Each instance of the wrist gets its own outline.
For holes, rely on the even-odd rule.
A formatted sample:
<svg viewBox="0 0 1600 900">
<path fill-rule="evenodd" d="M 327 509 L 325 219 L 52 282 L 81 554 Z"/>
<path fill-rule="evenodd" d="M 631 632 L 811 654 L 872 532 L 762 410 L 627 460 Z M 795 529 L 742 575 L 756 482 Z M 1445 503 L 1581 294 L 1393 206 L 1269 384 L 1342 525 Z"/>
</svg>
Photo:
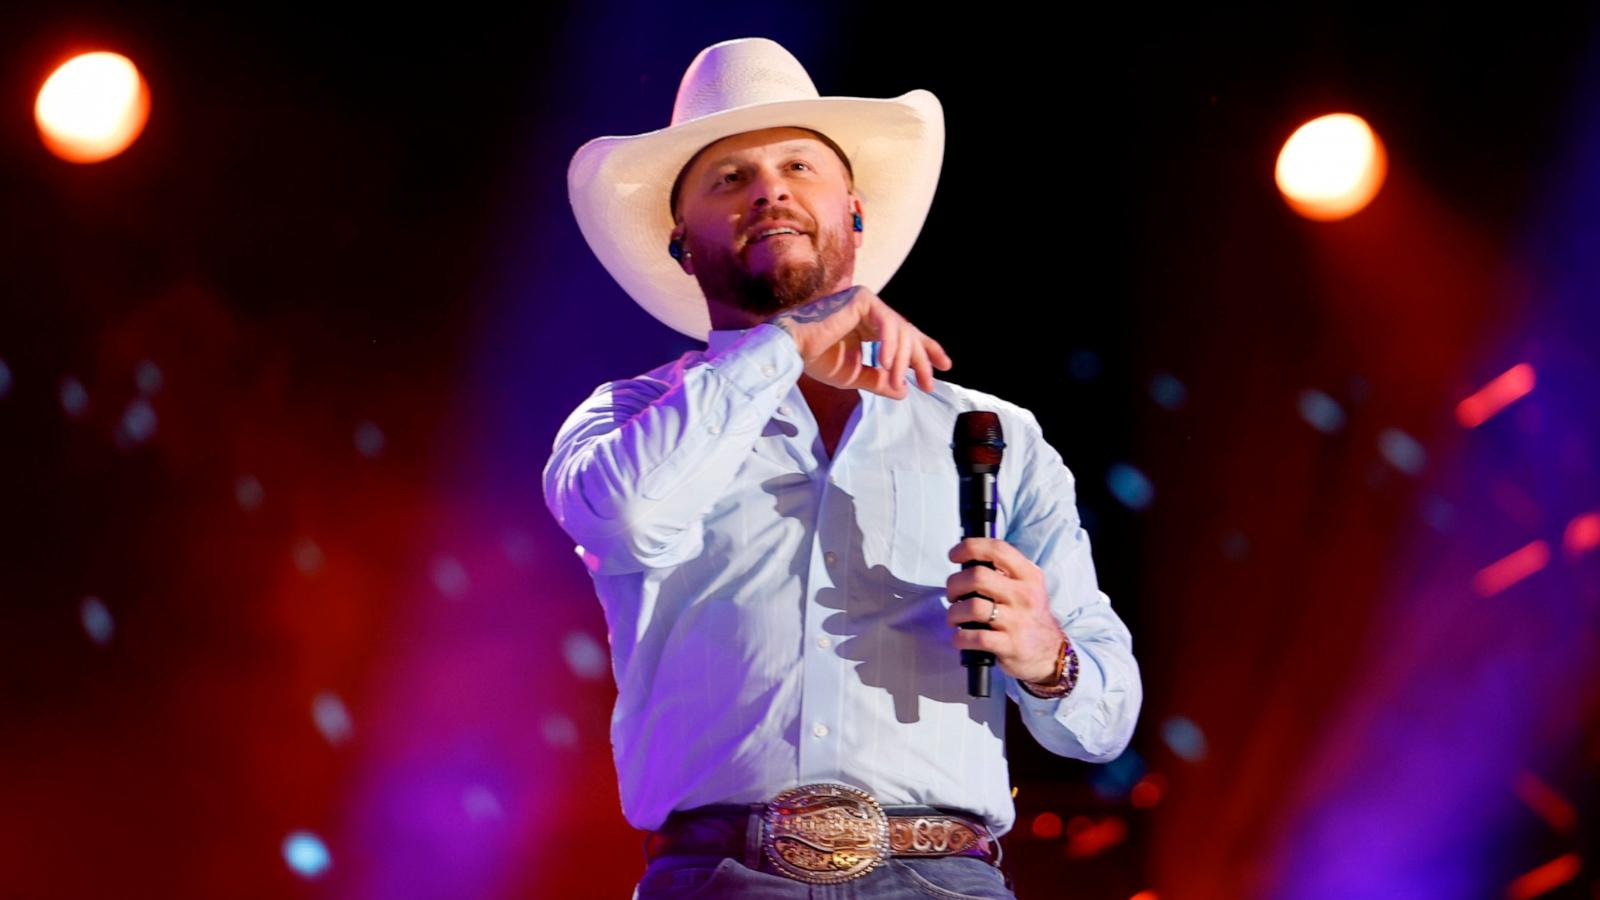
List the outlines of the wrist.
<svg viewBox="0 0 1600 900">
<path fill-rule="evenodd" d="M 1079 666 L 1075 648 L 1063 631 L 1053 672 L 1042 682 L 1019 681 L 1019 685 L 1032 696 L 1042 699 L 1059 699 L 1069 695 L 1077 683 Z"/>
</svg>

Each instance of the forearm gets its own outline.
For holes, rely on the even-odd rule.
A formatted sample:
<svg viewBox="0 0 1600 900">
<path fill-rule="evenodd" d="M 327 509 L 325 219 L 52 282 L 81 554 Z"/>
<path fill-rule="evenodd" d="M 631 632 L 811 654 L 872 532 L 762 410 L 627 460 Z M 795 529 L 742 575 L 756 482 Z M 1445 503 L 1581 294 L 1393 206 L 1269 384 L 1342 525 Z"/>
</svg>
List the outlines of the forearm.
<svg viewBox="0 0 1600 900">
<path fill-rule="evenodd" d="M 546 505 L 568 534 L 610 572 L 674 565 L 699 552 L 699 519 L 726 491 L 774 411 L 798 379 L 803 365 L 792 338 L 772 325 L 761 325 L 701 363 L 677 368 L 669 381 L 638 379 L 606 385 L 594 393 L 562 426 L 543 476 Z"/>
</svg>

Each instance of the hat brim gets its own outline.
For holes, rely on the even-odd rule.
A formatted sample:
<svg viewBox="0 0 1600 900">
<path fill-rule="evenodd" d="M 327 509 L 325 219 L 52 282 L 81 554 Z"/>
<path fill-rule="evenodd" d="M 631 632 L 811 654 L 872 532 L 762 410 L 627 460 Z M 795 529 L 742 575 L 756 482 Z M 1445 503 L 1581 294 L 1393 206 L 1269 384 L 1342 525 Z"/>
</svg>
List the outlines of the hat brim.
<svg viewBox="0 0 1600 900">
<path fill-rule="evenodd" d="M 722 111 L 642 135 L 600 137 L 579 148 L 568 169 L 569 198 L 582 233 L 599 260 L 635 301 L 670 328 L 704 341 L 710 329 L 709 313 L 698 283 L 666 253 L 673 223 L 669 205 L 670 189 L 679 172 L 701 148 L 725 137 L 759 129 L 788 126 L 808 128 L 825 134 L 849 156 L 869 227 L 856 253 L 855 282 L 879 292 L 907 257 L 926 218 L 937 186 L 945 146 L 942 106 L 931 92 L 919 90 L 891 99 L 828 97 L 758 104 Z"/>
</svg>

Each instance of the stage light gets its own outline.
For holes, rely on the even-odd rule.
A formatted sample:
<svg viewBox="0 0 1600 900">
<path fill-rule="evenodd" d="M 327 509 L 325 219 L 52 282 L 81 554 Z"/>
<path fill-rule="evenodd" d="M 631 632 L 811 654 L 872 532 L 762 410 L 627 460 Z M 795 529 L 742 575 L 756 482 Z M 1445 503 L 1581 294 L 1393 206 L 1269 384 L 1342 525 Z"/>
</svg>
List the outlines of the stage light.
<svg viewBox="0 0 1600 900">
<path fill-rule="evenodd" d="M 1346 418 L 1342 405 L 1325 392 L 1312 388 L 1301 390 L 1298 400 L 1299 413 L 1303 420 L 1322 433 L 1331 435 L 1340 431 L 1345 426 Z"/>
<path fill-rule="evenodd" d="M 35 118 L 43 143 L 52 153 L 65 160 L 77 163 L 99 162 L 121 153 L 140 135 L 148 119 L 150 96 L 146 83 L 131 60 L 119 54 L 103 51 L 79 55 L 60 66 L 47 78 L 38 95 L 35 106 Z"/>
<path fill-rule="evenodd" d="M 1600 513 L 1591 512 L 1574 517 L 1568 524 L 1563 537 L 1563 546 L 1569 556 L 1574 557 L 1584 554 L 1600 546 Z"/>
<path fill-rule="evenodd" d="M 1136 511 L 1148 508 L 1153 500 L 1154 488 L 1147 476 L 1137 468 L 1127 463 L 1115 463 L 1108 470 L 1106 476 L 1107 487 L 1111 494 L 1126 507 Z"/>
<path fill-rule="evenodd" d="M 1035 816 L 1031 823 L 1031 831 L 1034 837 L 1043 840 L 1051 840 L 1061 837 L 1063 830 L 1063 823 L 1061 817 L 1053 812 L 1044 812 Z"/>
<path fill-rule="evenodd" d="M 577 677 L 587 680 L 594 680 L 602 677 L 608 672 L 608 659 L 606 651 L 593 637 L 581 631 L 573 631 L 564 638 L 562 646 L 563 656 L 568 666 Z"/>
<path fill-rule="evenodd" d="M 318 836 L 308 831 L 291 832 L 283 841 L 281 851 L 284 859 L 289 868 L 305 878 L 316 878 L 324 874 L 331 865 L 331 856 L 326 846 Z"/>
<path fill-rule="evenodd" d="M 1510 404 L 1531 392 L 1536 384 L 1536 372 L 1529 363 L 1519 363 L 1506 371 L 1470 396 L 1459 402 L 1456 408 L 1456 418 L 1463 427 L 1471 428 L 1483 423 Z"/>
<path fill-rule="evenodd" d="M 1290 207 L 1307 219 L 1330 221 L 1348 217 L 1367 206 L 1381 187 L 1386 173 L 1386 155 L 1382 145 L 1368 124 L 1357 116 L 1345 112 L 1318 117 L 1297 129 L 1285 143 L 1277 159 L 1275 175 L 1276 183 Z"/>
<path fill-rule="evenodd" d="M 430 567 L 430 577 L 436 590 L 449 600 L 458 600 L 466 594 L 470 586 L 470 581 L 467 571 L 461 562 L 451 555 L 441 555 L 434 558 Z"/>
<path fill-rule="evenodd" d="M 108 644 L 114 635 L 115 629 L 113 617 L 103 602 L 98 597 L 90 596 L 80 600 L 80 621 L 85 632 L 91 641 L 97 645 L 104 646 Z"/>
<path fill-rule="evenodd" d="M 337 746 L 349 740 L 353 731 L 352 721 L 347 708 L 340 697 L 331 691 L 323 691 L 315 697 L 312 706 L 312 717 L 317 729 L 330 744 Z"/>
<path fill-rule="evenodd" d="M 1480 570 L 1473 579 L 1473 589 L 1479 596 L 1488 597 L 1503 591 L 1544 568 L 1548 564 L 1550 555 L 1548 545 L 1543 541 L 1533 541 Z"/>
<path fill-rule="evenodd" d="M 264 498 L 263 488 L 259 480 L 251 474 L 240 475 L 235 484 L 235 499 L 241 509 L 246 512 L 252 512 L 260 508 Z"/>
</svg>

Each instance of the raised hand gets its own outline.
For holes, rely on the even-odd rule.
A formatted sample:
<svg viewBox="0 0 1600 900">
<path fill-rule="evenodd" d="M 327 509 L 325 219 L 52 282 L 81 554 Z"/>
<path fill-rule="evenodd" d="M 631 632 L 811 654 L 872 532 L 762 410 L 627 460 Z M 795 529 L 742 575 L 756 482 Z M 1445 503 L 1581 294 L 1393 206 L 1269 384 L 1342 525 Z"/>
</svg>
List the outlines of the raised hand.
<svg viewBox="0 0 1600 900">
<path fill-rule="evenodd" d="M 952 362 L 939 343 L 923 333 L 871 291 L 860 285 L 776 314 L 766 321 L 785 330 L 794 340 L 805 364 L 805 373 L 817 381 L 839 389 L 861 389 L 899 400 L 909 393 L 904 379 L 908 370 L 915 370 L 919 385 L 926 393 L 934 390 L 933 369 L 950 370 Z M 879 341 L 878 366 L 863 366 L 861 343 Z"/>
</svg>

